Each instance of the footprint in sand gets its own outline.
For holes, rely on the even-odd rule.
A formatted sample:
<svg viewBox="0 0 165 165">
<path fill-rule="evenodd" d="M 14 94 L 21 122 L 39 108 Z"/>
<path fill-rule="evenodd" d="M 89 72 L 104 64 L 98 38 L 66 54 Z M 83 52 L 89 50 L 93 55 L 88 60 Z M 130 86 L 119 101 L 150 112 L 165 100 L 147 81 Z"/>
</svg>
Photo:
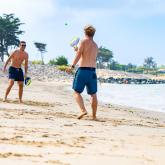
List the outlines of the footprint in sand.
<svg viewBox="0 0 165 165">
<path fill-rule="evenodd" d="M 45 138 L 49 137 L 49 135 L 48 134 L 44 134 L 44 135 L 41 136 Z"/>
<path fill-rule="evenodd" d="M 64 126 L 67 126 L 72 127 L 74 125 L 70 124 L 64 124 Z"/>
<path fill-rule="evenodd" d="M 14 137 L 15 139 L 22 138 L 24 137 L 20 135 L 18 135 Z"/>
<path fill-rule="evenodd" d="M 41 102 L 35 101 L 25 100 L 25 102 L 24 100 L 22 104 L 26 105 L 35 106 L 49 107 L 54 107 L 55 105 L 51 103 L 45 102 Z M 8 99 L 6 102 L 6 103 L 10 103 L 19 104 L 19 100 L 18 99 L 14 100 L 12 100 Z M 2 100 L 4 99 L 0 99 L 0 102 L 4 101 Z M 58 103 L 57 104 L 58 106 Z"/>
</svg>

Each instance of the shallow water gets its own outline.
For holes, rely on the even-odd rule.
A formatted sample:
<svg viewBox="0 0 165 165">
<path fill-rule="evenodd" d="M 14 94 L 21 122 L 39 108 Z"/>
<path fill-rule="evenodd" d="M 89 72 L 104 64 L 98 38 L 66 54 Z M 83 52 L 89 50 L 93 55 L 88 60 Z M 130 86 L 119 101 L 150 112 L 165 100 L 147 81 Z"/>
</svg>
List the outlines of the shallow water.
<svg viewBox="0 0 165 165">
<path fill-rule="evenodd" d="M 148 110 L 165 112 L 165 84 L 161 84 L 153 85 L 150 84 L 146 85 L 142 85 L 124 84 L 102 84 L 98 86 L 98 96 L 99 100 L 106 103 L 110 103 L 120 105 L 128 106 L 145 109 Z"/>
</svg>

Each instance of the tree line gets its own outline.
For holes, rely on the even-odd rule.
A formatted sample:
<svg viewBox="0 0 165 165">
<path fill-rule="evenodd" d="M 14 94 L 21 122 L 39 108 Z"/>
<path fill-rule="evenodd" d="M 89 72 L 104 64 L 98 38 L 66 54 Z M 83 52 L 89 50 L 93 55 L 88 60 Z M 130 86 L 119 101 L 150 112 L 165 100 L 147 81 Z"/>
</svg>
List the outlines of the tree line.
<svg viewBox="0 0 165 165">
<path fill-rule="evenodd" d="M 103 47 L 100 47 L 99 50 L 97 60 L 97 68 L 104 69 L 118 70 L 130 72 L 139 73 L 147 73 L 156 74 L 158 70 L 158 69 L 163 68 L 165 69 L 165 66 L 162 66 L 158 67 L 156 62 L 153 57 L 147 57 L 145 58 L 143 63 L 142 66 L 138 66 L 131 63 L 125 64 L 121 64 L 115 60 L 114 61 L 113 52 Z"/>
</svg>

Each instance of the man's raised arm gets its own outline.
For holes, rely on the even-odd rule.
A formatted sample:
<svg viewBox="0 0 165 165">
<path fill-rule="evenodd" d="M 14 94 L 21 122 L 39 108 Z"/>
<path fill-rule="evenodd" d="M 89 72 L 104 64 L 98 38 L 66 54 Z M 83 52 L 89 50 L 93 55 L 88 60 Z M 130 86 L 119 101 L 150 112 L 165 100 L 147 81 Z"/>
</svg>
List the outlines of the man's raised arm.
<svg viewBox="0 0 165 165">
<path fill-rule="evenodd" d="M 80 44 L 79 48 L 78 49 L 77 51 L 76 49 L 76 55 L 73 61 L 72 66 L 75 66 L 78 62 L 83 52 L 84 42 L 83 40 Z"/>
</svg>

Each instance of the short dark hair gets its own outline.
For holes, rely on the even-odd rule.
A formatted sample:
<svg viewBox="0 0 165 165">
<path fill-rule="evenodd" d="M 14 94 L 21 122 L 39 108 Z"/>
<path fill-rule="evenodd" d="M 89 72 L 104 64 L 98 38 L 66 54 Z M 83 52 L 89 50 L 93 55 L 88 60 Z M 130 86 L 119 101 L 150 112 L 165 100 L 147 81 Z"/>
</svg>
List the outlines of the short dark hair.
<svg viewBox="0 0 165 165">
<path fill-rule="evenodd" d="M 19 44 L 23 43 L 27 44 L 26 43 L 25 41 L 20 41 Z"/>
<path fill-rule="evenodd" d="M 92 37 L 94 36 L 96 29 L 91 25 L 87 25 L 84 27 L 84 31 L 87 36 Z"/>
</svg>

